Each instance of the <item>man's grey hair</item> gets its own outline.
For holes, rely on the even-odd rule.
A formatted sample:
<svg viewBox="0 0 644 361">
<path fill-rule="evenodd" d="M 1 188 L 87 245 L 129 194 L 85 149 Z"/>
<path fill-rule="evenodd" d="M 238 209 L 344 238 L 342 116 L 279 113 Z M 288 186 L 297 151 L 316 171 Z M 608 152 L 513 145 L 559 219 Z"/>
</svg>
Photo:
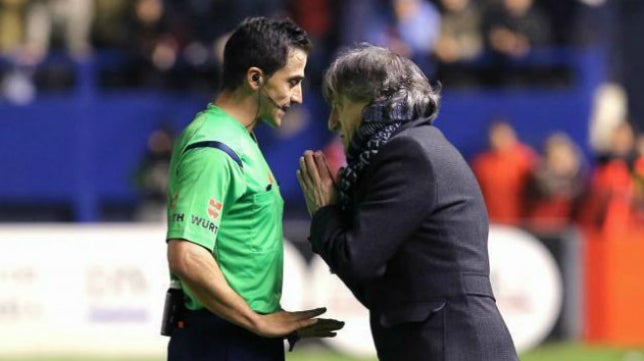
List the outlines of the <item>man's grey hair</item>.
<svg viewBox="0 0 644 361">
<path fill-rule="evenodd" d="M 353 102 L 366 102 L 370 104 L 383 104 L 392 108 L 394 104 L 401 102 L 406 104 L 415 119 L 419 117 L 434 119 L 437 115 L 439 106 L 439 87 L 433 88 L 427 78 L 415 63 L 410 60 L 387 49 L 366 43 L 362 43 L 343 52 L 330 66 L 325 75 L 323 86 L 323 93 L 327 102 L 332 103 L 335 97 L 343 95 Z"/>
</svg>

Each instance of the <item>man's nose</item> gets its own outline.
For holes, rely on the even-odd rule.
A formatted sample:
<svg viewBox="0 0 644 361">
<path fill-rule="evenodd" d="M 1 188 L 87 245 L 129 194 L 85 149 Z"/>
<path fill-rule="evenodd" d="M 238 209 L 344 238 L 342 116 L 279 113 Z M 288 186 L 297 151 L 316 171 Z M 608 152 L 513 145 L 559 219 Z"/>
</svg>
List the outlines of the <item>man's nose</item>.
<svg viewBox="0 0 644 361">
<path fill-rule="evenodd" d="M 301 85 L 298 85 L 294 90 L 291 96 L 291 102 L 293 103 L 302 104 L 303 100 L 303 93 Z"/>
</svg>

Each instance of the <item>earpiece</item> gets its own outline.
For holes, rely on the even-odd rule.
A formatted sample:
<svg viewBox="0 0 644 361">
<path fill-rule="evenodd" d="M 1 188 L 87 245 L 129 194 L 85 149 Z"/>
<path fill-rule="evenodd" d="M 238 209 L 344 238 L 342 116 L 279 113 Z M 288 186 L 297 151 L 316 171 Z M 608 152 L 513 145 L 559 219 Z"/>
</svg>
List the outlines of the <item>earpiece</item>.
<svg viewBox="0 0 644 361">
<path fill-rule="evenodd" d="M 260 78 L 259 74 L 253 74 L 252 78 L 253 82 L 254 82 L 258 85 L 260 85 Z"/>
</svg>

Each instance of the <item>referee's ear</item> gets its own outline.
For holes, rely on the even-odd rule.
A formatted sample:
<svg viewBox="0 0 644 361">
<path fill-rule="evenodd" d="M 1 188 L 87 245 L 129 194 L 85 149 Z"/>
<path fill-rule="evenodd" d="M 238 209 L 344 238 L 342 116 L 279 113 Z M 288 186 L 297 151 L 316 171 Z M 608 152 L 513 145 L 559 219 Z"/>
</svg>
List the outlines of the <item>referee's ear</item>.
<svg viewBox="0 0 644 361">
<path fill-rule="evenodd" d="M 254 91 L 258 91 L 262 87 L 263 83 L 263 74 L 262 70 L 256 67 L 250 67 L 246 74 L 246 81 L 249 88 Z"/>
</svg>

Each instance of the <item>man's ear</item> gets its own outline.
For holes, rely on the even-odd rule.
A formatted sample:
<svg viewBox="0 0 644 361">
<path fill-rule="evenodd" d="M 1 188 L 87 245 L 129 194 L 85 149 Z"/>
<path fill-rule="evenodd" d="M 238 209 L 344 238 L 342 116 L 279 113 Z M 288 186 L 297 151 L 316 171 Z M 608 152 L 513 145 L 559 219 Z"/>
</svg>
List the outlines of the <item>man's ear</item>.
<svg viewBox="0 0 644 361">
<path fill-rule="evenodd" d="M 253 90 L 258 90 L 263 84 L 263 74 L 262 70 L 256 67 L 250 67 L 247 72 L 247 82 L 249 87 Z"/>
</svg>

